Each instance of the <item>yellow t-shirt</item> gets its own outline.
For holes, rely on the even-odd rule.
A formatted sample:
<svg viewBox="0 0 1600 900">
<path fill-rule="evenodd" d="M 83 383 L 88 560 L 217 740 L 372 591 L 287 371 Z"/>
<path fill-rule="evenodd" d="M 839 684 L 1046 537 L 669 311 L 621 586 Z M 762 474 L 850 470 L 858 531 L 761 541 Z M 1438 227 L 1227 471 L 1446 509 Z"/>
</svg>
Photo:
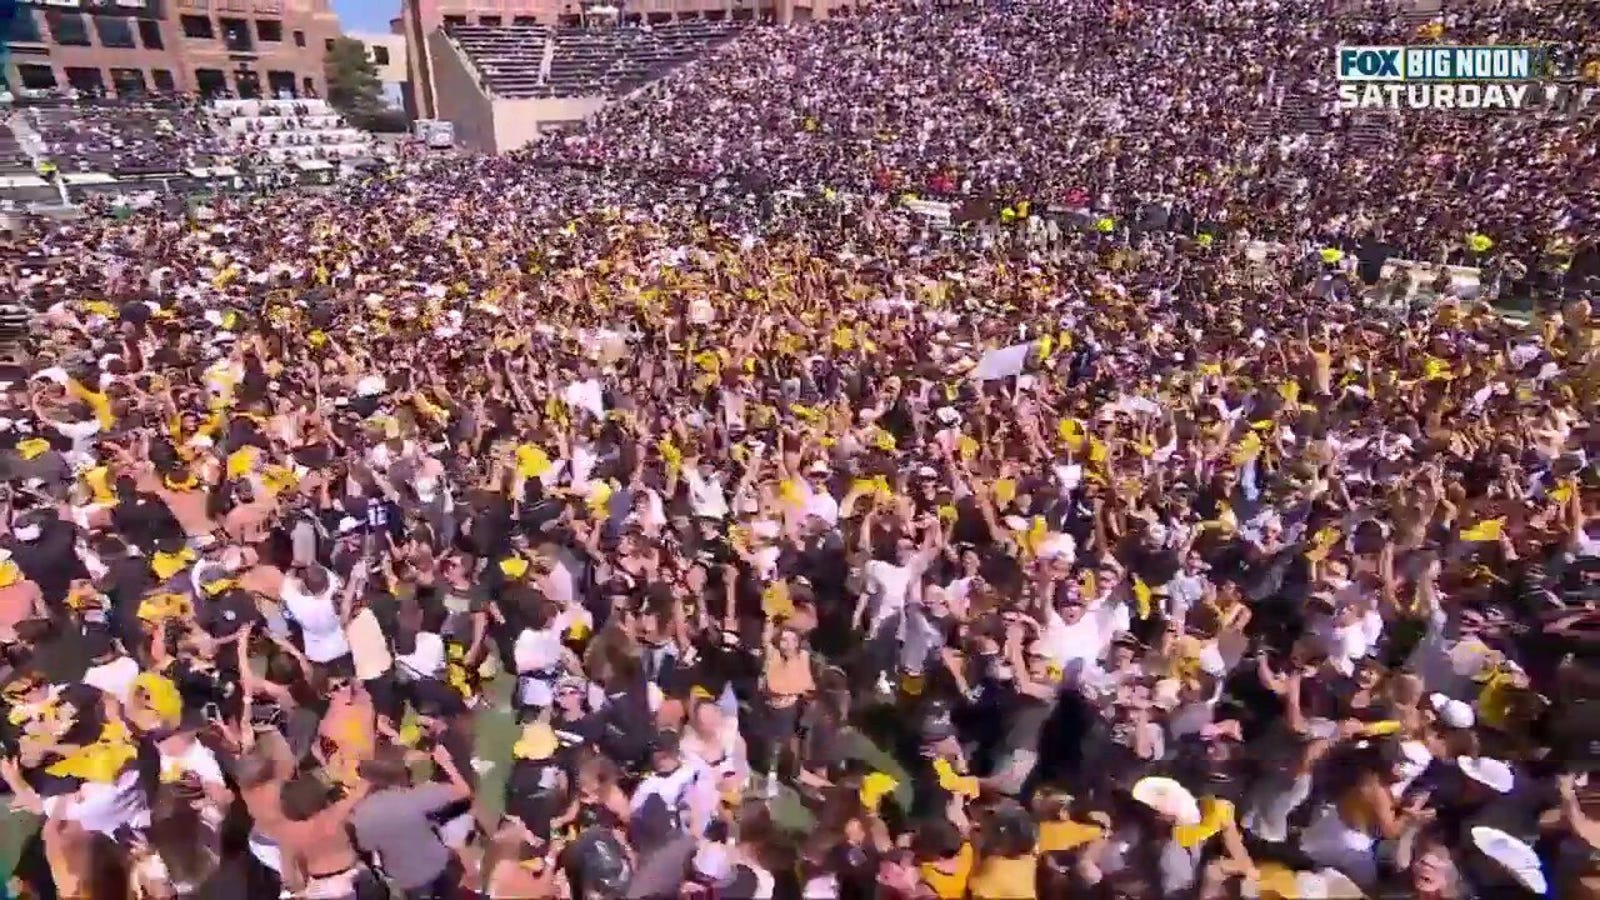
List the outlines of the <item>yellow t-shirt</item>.
<svg viewBox="0 0 1600 900">
<path fill-rule="evenodd" d="M 1104 830 L 1098 825 L 1081 823 L 1070 821 L 1048 821 L 1040 824 L 1036 851 L 1042 853 L 1049 853 L 1074 849 L 1099 838 L 1104 835 Z"/>
<path fill-rule="evenodd" d="M 940 900 L 960 900 L 965 897 L 974 862 L 974 851 L 971 843 L 964 843 L 955 858 L 955 864 L 952 870 L 947 871 L 932 863 L 924 863 L 918 866 L 923 882 L 933 890 Z"/>
<path fill-rule="evenodd" d="M 976 900 L 1036 900 L 1037 857 L 1030 854 L 1018 857 L 989 857 L 983 860 L 970 882 L 970 896 Z"/>
</svg>

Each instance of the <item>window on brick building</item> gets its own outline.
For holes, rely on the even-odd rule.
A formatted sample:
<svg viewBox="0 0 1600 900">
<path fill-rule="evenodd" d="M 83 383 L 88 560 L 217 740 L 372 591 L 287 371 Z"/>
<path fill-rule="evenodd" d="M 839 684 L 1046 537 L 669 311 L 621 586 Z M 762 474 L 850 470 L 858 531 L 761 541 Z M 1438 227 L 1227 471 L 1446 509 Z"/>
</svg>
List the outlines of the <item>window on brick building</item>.
<svg viewBox="0 0 1600 900">
<path fill-rule="evenodd" d="M 81 14 L 74 12 L 66 12 L 58 10 L 46 10 L 45 17 L 55 44 L 66 46 L 92 46 L 89 33 Z"/>
<path fill-rule="evenodd" d="M 164 42 L 161 32 L 159 22 L 149 19 L 138 19 L 137 27 L 142 45 L 147 49 L 159 50 L 164 48 Z"/>
<path fill-rule="evenodd" d="M 184 36 L 191 39 L 211 40 L 215 38 L 215 30 L 211 19 L 207 16 L 191 15 L 181 15 L 180 22 Z"/>
</svg>

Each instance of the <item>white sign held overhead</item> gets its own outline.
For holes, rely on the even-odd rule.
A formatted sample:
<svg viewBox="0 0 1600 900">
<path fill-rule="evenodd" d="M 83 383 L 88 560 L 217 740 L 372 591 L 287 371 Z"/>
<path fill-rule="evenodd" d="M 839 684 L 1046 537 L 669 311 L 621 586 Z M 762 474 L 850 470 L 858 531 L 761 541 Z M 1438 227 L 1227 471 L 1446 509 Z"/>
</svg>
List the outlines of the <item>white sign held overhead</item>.
<svg viewBox="0 0 1600 900">
<path fill-rule="evenodd" d="M 979 380 L 993 380 L 1017 376 L 1023 372 L 1028 358 L 1036 344 L 1030 341 L 987 352 L 978 362 L 973 371 L 973 376 Z"/>
</svg>

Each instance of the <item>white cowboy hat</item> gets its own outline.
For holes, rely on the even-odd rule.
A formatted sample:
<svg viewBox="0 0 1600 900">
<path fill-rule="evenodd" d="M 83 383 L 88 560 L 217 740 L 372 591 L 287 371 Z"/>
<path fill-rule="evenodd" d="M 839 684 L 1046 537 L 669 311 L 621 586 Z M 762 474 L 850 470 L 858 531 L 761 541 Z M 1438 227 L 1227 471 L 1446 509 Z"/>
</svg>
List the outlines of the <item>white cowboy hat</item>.
<svg viewBox="0 0 1600 900">
<path fill-rule="evenodd" d="M 1475 723 L 1475 716 L 1471 706 L 1463 701 L 1453 699 L 1442 693 L 1437 692 L 1430 695 L 1430 702 L 1440 722 L 1449 728 L 1458 729 L 1472 728 Z"/>
<path fill-rule="evenodd" d="M 1194 795 L 1180 783 L 1170 778 L 1153 776 L 1140 779 L 1132 789 L 1132 798 L 1181 825 L 1196 825 L 1202 820 L 1198 802 Z"/>
<path fill-rule="evenodd" d="M 1520 883 L 1529 890 L 1543 896 L 1549 887 L 1541 868 L 1538 856 L 1528 844 L 1500 830 L 1486 826 L 1474 826 L 1469 833 L 1475 846 L 1488 857 L 1502 866 Z"/>
<path fill-rule="evenodd" d="M 1457 765 L 1466 776 L 1479 783 L 1484 785 L 1501 794 L 1509 793 L 1513 787 L 1515 779 L 1511 768 L 1504 762 L 1488 757 L 1462 757 L 1456 759 Z"/>
</svg>

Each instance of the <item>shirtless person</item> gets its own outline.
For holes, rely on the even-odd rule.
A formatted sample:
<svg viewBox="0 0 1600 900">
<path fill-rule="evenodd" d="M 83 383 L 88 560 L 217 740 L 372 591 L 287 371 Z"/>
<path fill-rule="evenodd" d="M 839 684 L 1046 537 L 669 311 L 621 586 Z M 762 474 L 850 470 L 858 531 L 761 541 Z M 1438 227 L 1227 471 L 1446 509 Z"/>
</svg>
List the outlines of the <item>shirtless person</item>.
<svg viewBox="0 0 1600 900">
<path fill-rule="evenodd" d="M 249 849 L 256 860 L 282 878 L 283 866 L 277 835 L 282 833 L 283 814 L 279 800 L 281 789 L 292 769 L 274 750 L 271 744 L 258 744 L 239 757 L 235 766 L 234 775 L 253 825 L 249 840 Z"/>
<path fill-rule="evenodd" d="M 280 845 L 289 884 L 298 886 L 301 895 L 311 900 L 338 900 L 353 896 L 358 900 L 378 900 L 389 895 L 379 880 L 360 860 L 349 835 L 348 824 L 352 810 L 368 793 L 367 785 L 359 783 L 334 800 L 323 782 L 314 776 L 301 776 L 284 785 L 279 797 L 284 817 L 280 827 Z"/>
<path fill-rule="evenodd" d="M 332 803 L 324 785 L 313 777 L 289 778 L 293 768 L 266 744 L 246 753 L 240 760 L 235 774 L 245 803 L 254 825 L 250 838 L 250 850 L 256 859 L 279 874 L 283 884 L 310 900 L 352 897 L 363 900 L 385 897 L 381 884 L 361 863 L 348 836 L 346 825 L 351 809 L 367 794 L 366 784 L 362 783 Z"/>
</svg>

